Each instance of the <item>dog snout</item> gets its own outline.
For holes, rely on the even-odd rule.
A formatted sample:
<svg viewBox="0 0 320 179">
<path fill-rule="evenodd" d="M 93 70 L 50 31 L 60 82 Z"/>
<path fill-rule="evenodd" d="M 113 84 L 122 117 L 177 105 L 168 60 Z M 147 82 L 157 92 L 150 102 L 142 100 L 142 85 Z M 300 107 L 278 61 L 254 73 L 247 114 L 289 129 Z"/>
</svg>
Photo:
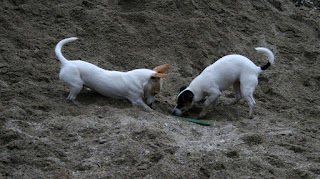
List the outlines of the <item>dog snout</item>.
<svg viewBox="0 0 320 179">
<path fill-rule="evenodd" d="M 149 96 L 146 100 L 147 105 L 151 106 L 154 102 L 154 96 Z"/>
<path fill-rule="evenodd" d="M 172 115 L 181 116 L 182 115 L 182 111 L 179 109 L 178 109 L 175 107 L 172 111 Z"/>
</svg>

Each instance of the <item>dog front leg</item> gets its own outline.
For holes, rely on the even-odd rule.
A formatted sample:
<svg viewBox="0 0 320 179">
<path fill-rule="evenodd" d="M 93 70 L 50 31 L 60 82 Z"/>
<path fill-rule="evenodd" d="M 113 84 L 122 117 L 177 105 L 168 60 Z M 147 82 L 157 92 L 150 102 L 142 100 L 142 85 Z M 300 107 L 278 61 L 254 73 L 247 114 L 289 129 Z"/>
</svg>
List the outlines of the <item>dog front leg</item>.
<svg viewBox="0 0 320 179">
<path fill-rule="evenodd" d="M 144 103 L 142 99 L 129 99 L 129 100 L 132 104 L 133 105 L 141 107 L 150 112 L 151 111 L 153 111 L 148 105 Z"/>
<path fill-rule="evenodd" d="M 220 94 L 216 94 L 218 95 L 213 95 L 208 97 L 204 103 L 202 109 L 202 110 L 199 115 L 199 118 L 204 118 L 207 114 L 210 109 L 211 109 L 211 105 L 213 102 L 213 105 L 214 103 L 213 108 L 216 108 L 218 104 L 219 100 L 219 98 Z"/>
</svg>

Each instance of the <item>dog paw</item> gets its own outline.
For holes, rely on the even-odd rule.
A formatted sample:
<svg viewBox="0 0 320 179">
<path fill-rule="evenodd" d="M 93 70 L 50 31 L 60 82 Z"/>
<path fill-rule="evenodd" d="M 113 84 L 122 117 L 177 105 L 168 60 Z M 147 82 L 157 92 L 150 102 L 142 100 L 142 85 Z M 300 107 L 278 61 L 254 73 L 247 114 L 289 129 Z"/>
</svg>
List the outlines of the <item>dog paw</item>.
<svg viewBox="0 0 320 179">
<path fill-rule="evenodd" d="M 71 100 L 73 104 L 77 106 L 78 107 L 81 105 L 78 101 L 74 99 L 75 100 Z"/>
<path fill-rule="evenodd" d="M 202 119 L 206 117 L 206 113 L 203 113 L 201 112 L 198 117 L 198 119 Z"/>
<path fill-rule="evenodd" d="M 154 110 L 148 106 L 149 107 L 143 108 L 148 112 L 152 112 Z"/>
</svg>

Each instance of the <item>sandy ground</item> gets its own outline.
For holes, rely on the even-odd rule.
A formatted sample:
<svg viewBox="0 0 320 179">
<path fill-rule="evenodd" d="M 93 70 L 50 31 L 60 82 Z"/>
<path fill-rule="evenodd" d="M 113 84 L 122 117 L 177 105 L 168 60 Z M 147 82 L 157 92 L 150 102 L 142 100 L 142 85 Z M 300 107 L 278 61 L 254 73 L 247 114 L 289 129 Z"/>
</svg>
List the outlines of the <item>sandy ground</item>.
<svg viewBox="0 0 320 179">
<path fill-rule="evenodd" d="M 234 1 L 230 0 L 218 1 L 200 0 L 112 0 L 108 1 L 92 0 L 48 1 L 20 0 L 1 0 L 0 6 L 0 178 L 291 178 L 320 178 L 320 35 L 320 12 L 315 5 L 302 5 L 296 8 L 295 1 L 283 0 Z M 270 48 L 276 56 L 276 64 L 261 75 L 254 96 L 257 102 L 254 119 L 248 119 L 248 104 L 243 100 L 232 106 L 227 105 L 234 96 L 232 89 L 225 91 L 221 97 L 220 105 L 203 120 L 212 126 L 203 126 L 170 117 L 170 113 L 175 104 L 175 98 L 181 86 L 189 84 L 204 68 L 223 56 L 234 53 L 245 55 L 258 65 L 264 65 L 267 59 L 253 49 L 258 46 L 264 46 Z M 81 105 L 77 106 L 66 100 L 68 89 L 58 78 L 60 65 L 54 53 L 55 44 L 62 39 L 76 35 L 81 39 L 65 46 L 62 53 L 69 59 L 81 59 L 97 65 L 105 69 L 125 71 L 138 68 L 151 68 L 166 63 L 170 64 L 169 75 L 164 81 L 163 91 L 156 97 L 153 112 L 147 112 L 137 107 L 133 107 L 127 100 L 118 100 L 104 97 L 92 91 L 83 90 L 77 98 Z M 183 116 L 195 119 L 201 109 L 201 102 Z"/>
</svg>

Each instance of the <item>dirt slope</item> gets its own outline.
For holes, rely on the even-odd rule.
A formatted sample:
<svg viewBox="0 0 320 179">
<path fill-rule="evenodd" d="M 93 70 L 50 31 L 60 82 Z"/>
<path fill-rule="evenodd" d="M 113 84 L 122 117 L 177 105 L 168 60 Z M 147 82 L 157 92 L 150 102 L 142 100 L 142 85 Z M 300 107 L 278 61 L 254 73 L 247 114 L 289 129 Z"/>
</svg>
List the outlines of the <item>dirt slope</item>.
<svg viewBox="0 0 320 179">
<path fill-rule="evenodd" d="M 320 178 L 320 172 L 320 30 L 320 12 L 316 4 L 307 4 L 296 7 L 294 1 L 264 0 L 248 1 L 221 0 L 217 1 L 201 0 L 112 0 L 108 1 L 92 0 L 47 1 L 23 0 L 2 0 L 0 6 L 0 178 Z M 198 125 L 170 117 L 170 113 L 175 104 L 175 97 L 180 87 L 188 84 L 206 67 L 224 55 L 236 53 L 248 56 L 256 65 L 264 65 L 267 59 L 253 49 L 258 46 L 264 46 L 270 48 L 276 56 L 276 64 L 261 75 L 254 96 L 257 102 L 254 119 L 247 119 L 248 107 L 244 100 L 233 106 L 226 105 L 233 99 L 232 89 L 224 92 L 217 110 L 210 113 L 204 121 L 213 125 L 207 127 Z M 164 81 L 163 91 L 157 97 L 153 112 L 147 112 L 131 105 L 128 101 L 106 98 L 94 92 L 83 90 L 77 99 L 82 104 L 78 107 L 66 100 L 68 89 L 58 80 L 59 63 L 54 53 L 55 44 L 62 39 L 76 35 L 81 39 L 65 46 L 62 53 L 69 59 L 82 59 L 106 69 L 126 71 L 137 68 L 151 68 L 166 63 L 170 64 L 169 75 Z M 195 119 L 201 108 L 201 103 L 184 116 Z"/>
</svg>

